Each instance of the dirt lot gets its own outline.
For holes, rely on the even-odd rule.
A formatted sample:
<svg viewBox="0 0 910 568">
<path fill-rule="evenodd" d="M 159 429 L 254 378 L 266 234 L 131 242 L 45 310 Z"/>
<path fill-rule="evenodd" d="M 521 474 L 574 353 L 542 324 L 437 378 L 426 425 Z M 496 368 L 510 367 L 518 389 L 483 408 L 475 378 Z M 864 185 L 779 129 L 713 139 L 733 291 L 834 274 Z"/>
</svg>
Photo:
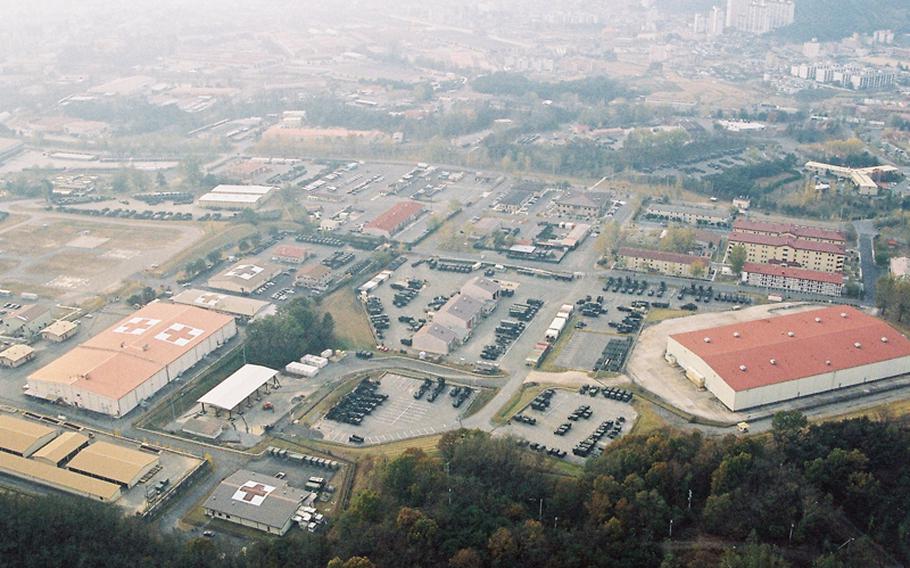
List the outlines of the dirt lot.
<svg viewBox="0 0 910 568">
<path fill-rule="evenodd" d="M 166 225 L 136 222 L 98 221 L 86 219 L 72 219 L 42 212 L 34 215 L 27 221 L 0 231 L 0 262 L 4 267 L 0 286 L 17 292 L 30 291 L 62 301 L 77 302 L 117 289 L 121 283 L 132 275 L 153 265 L 162 263 L 197 240 L 202 234 L 198 227 L 182 224 L 170 224 Z"/>
</svg>

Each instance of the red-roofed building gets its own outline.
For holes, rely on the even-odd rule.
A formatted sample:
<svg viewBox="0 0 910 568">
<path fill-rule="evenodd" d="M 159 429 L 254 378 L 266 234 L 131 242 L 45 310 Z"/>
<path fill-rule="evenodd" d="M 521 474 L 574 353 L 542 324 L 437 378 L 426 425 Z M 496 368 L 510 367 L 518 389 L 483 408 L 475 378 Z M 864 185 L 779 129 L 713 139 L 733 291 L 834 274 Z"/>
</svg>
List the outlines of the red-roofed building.
<svg viewBox="0 0 910 568">
<path fill-rule="evenodd" d="M 666 358 L 670 363 L 679 365 L 693 382 L 708 389 L 731 410 L 737 411 L 892 377 L 905 373 L 910 366 L 910 340 L 886 323 L 849 306 L 830 307 L 671 335 L 668 339 Z"/>
<path fill-rule="evenodd" d="M 291 264 L 302 264 L 310 255 L 309 251 L 307 248 L 295 245 L 287 244 L 281 244 L 274 249 L 273 254 L 273 260 L 279 262 Z"/>
<path fill-rule="evenodd" d="M 655 272 L 668 275 L 691 277 L 700 277 L 706 275 L 709 259 L 704 257 L 654 250 L 631 248 L 623 247 L 618 252 L 620 262 L 624 267 L 630 270 L 645 272 Z"/>
<path fill-rule="evenodd" d="M 365 225 L 363 232 L 387 238 L 391 238 L 395 234 L 400 231 L 416 219 L 423 213 L 424 209 L 422 205 L 414 201 L 403 201 L 394 205 L 383 213 Z"/>
<path fill-rule="evenodd" d="M 741 274 L 743 283 L 759 287 L 834 296 L 841 296 L 844 288 L 844 277 L 839 274 L 778 265 L 745 263 Z"/>
<path fill-rule="evenodd" d="M 846 243 L 846 237 L 844 232 L 817 227 L 760 221 L 744 218 L 739 218 L 733 223 L 732 232 L 794 238 L 810 241 L 823 242 L 842 245 Z"/>
</svg>

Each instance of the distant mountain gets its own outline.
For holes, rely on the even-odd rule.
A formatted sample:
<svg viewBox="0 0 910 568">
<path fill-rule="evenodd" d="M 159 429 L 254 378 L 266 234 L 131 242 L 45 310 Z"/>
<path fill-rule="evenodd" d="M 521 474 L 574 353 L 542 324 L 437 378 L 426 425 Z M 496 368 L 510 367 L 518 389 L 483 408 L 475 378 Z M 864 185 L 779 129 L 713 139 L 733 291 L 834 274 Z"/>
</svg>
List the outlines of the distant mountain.
<svg viewBox="0 0 910 568">
<path fill-rule="evenodd" d="M 804 41 L 816 38 L 822 41 L 831 41 L 850 36 L 854 32 L 867 33 L 880 29 L 892 29 L 897 32 L 910 32 L 910 2 L 906 0 L 796 0 L 795 23 L 776 32 L 781 37 L 796 41 Z"/>
</svg>

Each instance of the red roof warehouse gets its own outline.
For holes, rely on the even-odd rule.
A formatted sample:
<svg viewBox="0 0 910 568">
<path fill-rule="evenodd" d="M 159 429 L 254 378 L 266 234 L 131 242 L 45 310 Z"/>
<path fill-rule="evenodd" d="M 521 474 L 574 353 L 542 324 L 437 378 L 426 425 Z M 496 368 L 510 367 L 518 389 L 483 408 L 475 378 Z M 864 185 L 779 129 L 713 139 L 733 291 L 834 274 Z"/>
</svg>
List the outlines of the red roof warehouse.
<svg viewBox="0 0 910 568">
<path fill-rule="evenodd" d="M 422 205 L 413 201 L 403 201 L 396 204 L 365 225 L 363 232 L 389 238 L 401 230 L 411 222 L 421 215 L 424 209 Z"/>
<path fill-rule="evenodd" d="M 668 338 L 667 359 L 682 366 L 691 380 L 700 381 L 732 410 L 738 410 L 895 376 L 904 373 L 910 366 L 910 341 L 891 326 L 852 307 L 836 306 L 673 335 Z"/>
</svg>

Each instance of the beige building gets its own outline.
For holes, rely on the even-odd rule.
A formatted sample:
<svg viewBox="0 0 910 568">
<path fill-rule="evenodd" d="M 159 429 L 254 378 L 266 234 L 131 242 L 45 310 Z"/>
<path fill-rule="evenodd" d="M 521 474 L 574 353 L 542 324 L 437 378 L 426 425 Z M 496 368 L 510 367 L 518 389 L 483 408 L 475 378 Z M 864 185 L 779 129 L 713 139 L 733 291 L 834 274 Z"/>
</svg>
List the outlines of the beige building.
<svg viewBox="0 0 910 568">
<path fill-rule="evenodd" d="M 556 201 L 556 207 L 557 215 L 564 217 L 580 218 L 587 219 L 596 219 L 602 216 L 611 202 L 611 194 L 603 192 L 572 192 L 561 198 Z"/>
<path fill-rule="evenodd" d="M 30 346 L 22 344 L 14 344 L 0 353 L 0 366 L 11 368 L 15 368 L 24 365 L 35 358 L 35 350 Z"/>
<path fill-rule="evenodd" d="M 154 454 L 103 441 L 99 441 L 78 452 L 69 462 L 67 466 L 69 470 L 128 488 L 136 485 L 142 477 L 148 473 L 159 464 L 159 457 Z"/>
<path fill-rule="evenodd" d="M 459 336 L 449 328 L 434 322 L 430 322 L 422 327 L 414 336 L 412 340 L 412 348 L 417 351 L 445 355 L 449 354 L 460 342 Z"/>
<path fill-rule="evenodd" d="M 630 270 L 642 272 L 655 272 L 667 275 L 689 277 L 702 277 L 706 275 L 710 262 L 709 258 L 690 255 L 652 250 L 629 248 L 620 248 L 619 253 L 619 261 L 622 266 Z"/>
<path fill-rule="evenodd" d="M 679 222 L 694 225 L 728 225 L 731 220 L 730 212 L 721 208 L 703 206 L 653 203 L 649 205 L 644 213 L 647 218 Z"/>
<path fill-rule="evenodd" d="M 120 487 L 114 484 L 76 473 L 50 465 L 41 461 L 23 458 L 9 453 L 0 452 L 0 472 L 22 479 L 28 482 L 41 484 L 62 491 L 99 501 L 108 503 L 116 501 L 121 495 Z"/>
<path fill-rule="evenodd" d="M 5 414 L 0 414 L 0 453 L 4 452 L 27 458 L 54 439 L 58 432 L 53 428 L 37 422 L 16 417 Z"/>
<path fill-rule="evenodd" d="M 728 240 L 727 256 L 735 246 L 743 246 L 746 251 L 746 261 L 751 263 L 766 264 L 784 264 L 793 267 L 832 273 L 843 272 L 847 252 L 843 245 L 824 242 L 819 242 L 790 237 L 732 232 Z"/>
<path fill-rule="evenodd" d="M 295 286 L 313 289 L 324 289 L 329 283 L 332 277 L 332 273 L 330 269 L 323 265 L 319 264 L 311 264 L 300 269 L 297 273 L 295 281 Z"/>
<path fill-rule="evenodd" d="M 32 455 L 32 459 L 43 462 L 49 465 L 57 467 L 70 459 L 89 444 L 89 438 L 81 433 L 67 431 L 58 436 L 37 451 Z"/>
<path fill-rule="evenodd" d="M 741 275 L 742 282 L 754 286 L 773 289 L 808 293 L 831 296 L 842 296 L 844 288 L 844 277 L 840 274 L 774 265 L 757 264 L 745 263 Z"/>
<path fill-rule="evenodd" d="M 45 327 L 41 332 L 41 336 L 46 340 L 57 343 L 63 342 L 72 337 L 78 332 L 78 324 L 67 320 L 58 320 Z"/>
</svg>

